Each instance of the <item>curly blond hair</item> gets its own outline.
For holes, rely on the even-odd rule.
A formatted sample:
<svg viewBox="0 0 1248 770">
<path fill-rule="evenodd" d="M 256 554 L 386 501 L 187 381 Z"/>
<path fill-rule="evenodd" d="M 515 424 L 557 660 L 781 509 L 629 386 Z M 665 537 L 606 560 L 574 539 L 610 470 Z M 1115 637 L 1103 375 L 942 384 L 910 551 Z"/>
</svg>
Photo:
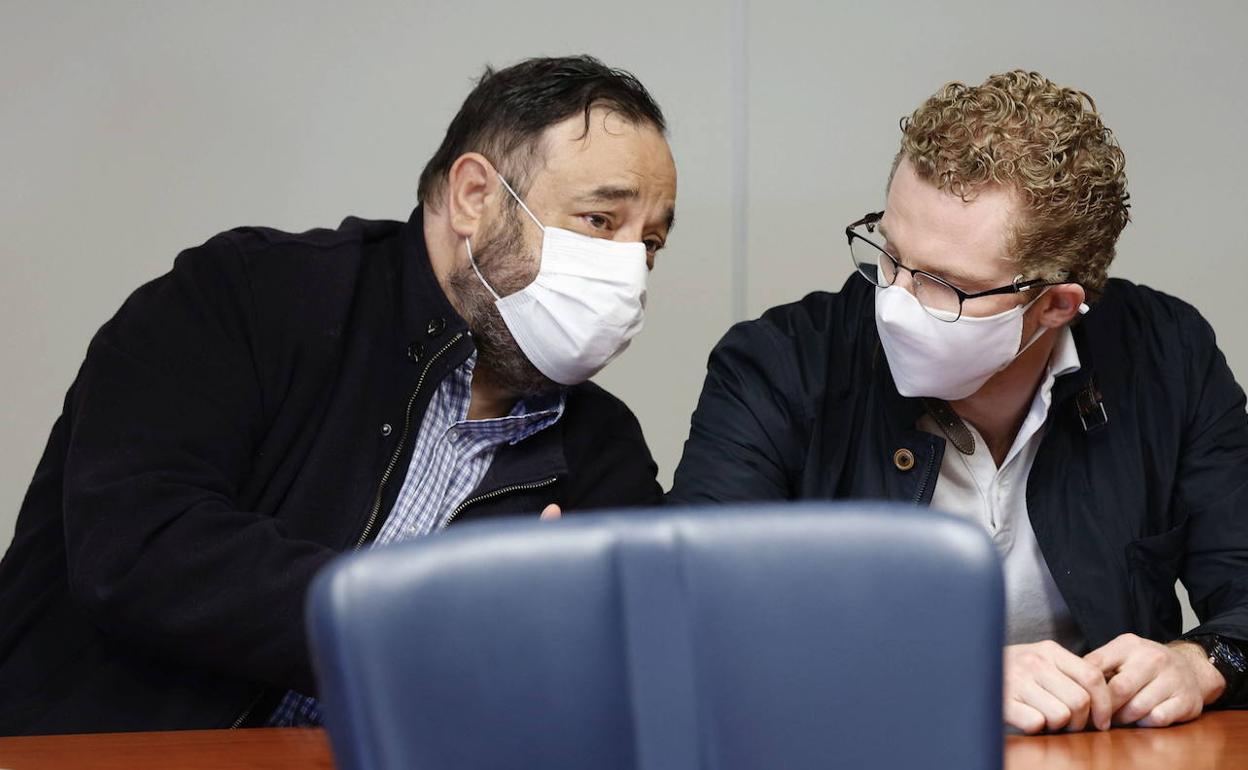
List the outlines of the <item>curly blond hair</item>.
<svg viewBox="0 0 1248 770">
<path fill-rule="evenodd" d="M 1081 91 L 1058 86 L 1038 73 L 1017 70 L 991 76 L 981 85 L 971 87 L 955 81 L 943 87 L 900 124 L 904 135 L 896 163 L 908 157 L 919 177 L 967 201 L 985 186 L 999 185 L 1015 192 L 1024 213 L 1010 235 L 1008 251 L 1026 278 L 1076 282 L 1094 293 L 1103 289 L 1117 238 L 1130 218 L 1124 156 L 1112 133 L 1102 122 L 1091 97 Z"/>
</svg>

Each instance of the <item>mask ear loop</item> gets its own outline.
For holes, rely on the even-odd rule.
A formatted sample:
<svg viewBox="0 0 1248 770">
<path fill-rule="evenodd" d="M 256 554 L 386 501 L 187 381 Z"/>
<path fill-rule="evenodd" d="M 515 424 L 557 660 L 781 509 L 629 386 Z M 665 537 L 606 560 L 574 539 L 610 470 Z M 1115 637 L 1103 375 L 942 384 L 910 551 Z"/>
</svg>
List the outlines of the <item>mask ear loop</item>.
<svg viewBox="0 0 1248 770">
<path fill-rule="evenodd" d="M 496 175 L 502 184 L 525 212 L 544 233 L 545 228 L 540 221 L 532 212 L 500 173 L 496 171 Z M 470 239 L 466 237 L 465 242 L 470 263 L 480 281 L 497 301 L 501 300 L 500 296 L 485 279 L 476 262 L 472 252 Z"/>
<path fill-rule="evenodd" d="M 544 233 L 545 227 L 532 212 L 500 173 L 496 171 L 496 175 L 499 180 L 515 200 L 534 222 Z"/>
<path fill-rule="evenodd" d="M 1081 315 L 1085 315 L 1090 312 L 1090 306 L 1085 302 L 1081 302 L 1078 307 L 1078 313 Z M 1017 274 L 1013 280 L 1013 283 L 1016 288 L 1023 278 L 1023 274 Z M 1040 298 L 1038 295 L 1036 299 Z M 1027 304 L 1030 306 L 1031 302 Z M 1041 294 L 1043 294 L 1042 290 Z"/>
<path fill-rule="evenodd" d="M 481 282 L 494 298 L 496 302 L 501 300 L 501 298 L 484 277 L 480 271 L 473 255 L 469 238 L 465 237 L 465 242 L 470 263 L 474 271 Z"/>
<path fill-rule="evenodd" d="M 1020 356 L 1044 335 L 1049 330 L 1042 326 L 1033 334 L 1031 339 L 1015 354 L 1015 359 Z M 1022 307 L 1023 314 L 1032 306 L 1047 292 L 1049 287 L 1045 286 L 1035 298 Z M 1015 277 L 1013 282 L 1016 287 L 1023 277 L 1021 274 Z"/>
<path fill-rule="evenodd" d="M 1021 348 L 1019 352 L 1015 357 L 1021 355 L 1045 333 L 1047 329 L 1041 327 L 1028 343 Z M 1090 311 L 1090 307 L 1084 302 L 1081 302 L 1078 308 L 1079 315 L 1085 315 Z M 1046 286 L 1039 295 L 1024 307 L 1024 312 L 1042 296 L 1050 288 Z M 1016 286 L 1023 276 L 1019 275 L 1013 280 Z"/>
</svg>

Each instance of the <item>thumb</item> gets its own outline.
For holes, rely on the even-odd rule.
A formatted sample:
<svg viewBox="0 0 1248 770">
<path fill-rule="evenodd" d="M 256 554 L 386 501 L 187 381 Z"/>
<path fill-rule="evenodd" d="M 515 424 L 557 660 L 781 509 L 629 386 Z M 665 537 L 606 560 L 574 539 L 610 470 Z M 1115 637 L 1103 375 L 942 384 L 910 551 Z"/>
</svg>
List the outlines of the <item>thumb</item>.
<svg viewBox="0 0 1248 770">
<path fill-rule="evenodd" d="M 540 516 L 540 520 L 553 520 L 561 518 L 561 508 L 556 504 L 549 504 L 542 512 Z"/>
</svg>

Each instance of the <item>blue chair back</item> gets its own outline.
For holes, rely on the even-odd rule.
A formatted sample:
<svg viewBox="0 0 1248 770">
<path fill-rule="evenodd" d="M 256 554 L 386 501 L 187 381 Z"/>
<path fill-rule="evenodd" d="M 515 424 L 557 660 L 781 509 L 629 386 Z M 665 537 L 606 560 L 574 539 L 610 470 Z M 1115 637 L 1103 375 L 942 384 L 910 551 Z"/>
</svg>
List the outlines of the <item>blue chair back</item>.
<svg viewBox="0 0 1248 770">
<path fill-rule="evenodd" d="M 345 557 L 318 575 L 309 598 L 309 625 L 324 714 L 338 765 L 343 769 L 640 768 L 1000 768 L 1002 760 L 1002 579 L 996 554 L 986 534 L 969 523 L 925 510 L 876 504 L 770 504 L 750 507 L 590 515 L 549 522 L 520 520 L 464 525 L 427 539 Z"/>
</svg>

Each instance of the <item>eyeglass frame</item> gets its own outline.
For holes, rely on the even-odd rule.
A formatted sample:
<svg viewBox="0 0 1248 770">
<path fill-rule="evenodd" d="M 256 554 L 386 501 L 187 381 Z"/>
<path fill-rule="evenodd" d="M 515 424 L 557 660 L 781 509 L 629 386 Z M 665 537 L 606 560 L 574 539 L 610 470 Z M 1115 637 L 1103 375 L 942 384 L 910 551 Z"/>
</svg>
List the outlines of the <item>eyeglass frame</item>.
<svg viewBox="0 0 1248 770">
<path fill-rule="evenodd" d="M 1042 279 L 1022 280 L 1022 274 L 1018 275 L 1011 284 L 980 292 L 968 293 L 942 278 L 926 271 L 909 268 L 900 262 L 899 258 L 880 245 L 853 231 L 860 226 L 864 226 L 869 233 L 875 232 L 876 226 L 883 216 L 884 211 L 870 213 L 847 226 L 845 231 L 856 273 L 876 287 L 880 285 L 869 278 L 862 272 L 852 254 L 852 246 L 855 238 L 863 241 L 889 258 L 899 270 L 906 270 L 913 277 L 922 276 L 953 291 L 959 300 L 957 315 L 947 322 L 955 322 L 961 318 L 965 301 L 982 297 L 1022 293 L 1036 288 L 1077 283 L 1077 281 L 1046 281 Z M 894 286 L 896 277 L 887 285 Z"/>
</svg>

